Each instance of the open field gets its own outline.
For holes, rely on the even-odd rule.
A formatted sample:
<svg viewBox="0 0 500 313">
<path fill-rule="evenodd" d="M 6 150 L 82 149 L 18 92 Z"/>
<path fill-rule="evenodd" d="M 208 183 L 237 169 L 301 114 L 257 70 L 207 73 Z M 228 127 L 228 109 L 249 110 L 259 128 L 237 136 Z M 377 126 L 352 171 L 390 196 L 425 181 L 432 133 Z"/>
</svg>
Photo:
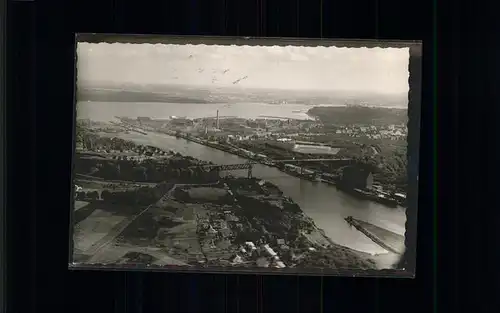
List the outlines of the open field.
<svg viewBox="0 0 500 313">
<path fill-rule="evenodd" d="M 151 256 L 147 263 L 153 265 L 163 266 L 170 265 L 190 266 L 188 264 L 180 260 L 173 258 L 156 247 L 146 247 L 131 246 L 120 244 L 110 244 L 88 259 L 87 262 L 91 264 L 122 264 L 145 263 L 137 260 L 130 260 L 129 256 L 132 254 L 139 254 L 149 256 Z"/>
<path fill-rule="evenodd" d="M 87 206 L 90 203 L 83 201 L 75 201 L 74 210 L 77 211 L 80 209 L 81 209 Z"/>
<path fill-rule="evenodd" d="M 95 210 L 90 216 L 76 225 L 74 229 L 75 247 L 78 250 L 86 252 L 95 246 L 117 226 L 121 223 L 126 220 L 126 217 L 113 215 L 111 213 L 100 210 Z"/>
</svg>

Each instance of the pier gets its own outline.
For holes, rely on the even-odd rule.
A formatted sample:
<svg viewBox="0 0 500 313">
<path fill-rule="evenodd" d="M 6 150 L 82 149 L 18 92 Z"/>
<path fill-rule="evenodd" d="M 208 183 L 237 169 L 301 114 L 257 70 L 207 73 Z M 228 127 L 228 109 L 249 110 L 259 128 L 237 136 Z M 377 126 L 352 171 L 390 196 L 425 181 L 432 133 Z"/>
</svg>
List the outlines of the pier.
<svg viewBox="0 0 500 313">
<path fill-rule="evenodd" d="M 404 236 L 400 235 L 388 230 L 366 222 L 356 219 L 351 216 L 345 218 L 346 222 L 355 227 L 356 229 L 364 234 L 374 242 L 386 250 L 393 253 L 398 254 L 403 254 L 405 249 L 404 240 Z"/>
</svg>

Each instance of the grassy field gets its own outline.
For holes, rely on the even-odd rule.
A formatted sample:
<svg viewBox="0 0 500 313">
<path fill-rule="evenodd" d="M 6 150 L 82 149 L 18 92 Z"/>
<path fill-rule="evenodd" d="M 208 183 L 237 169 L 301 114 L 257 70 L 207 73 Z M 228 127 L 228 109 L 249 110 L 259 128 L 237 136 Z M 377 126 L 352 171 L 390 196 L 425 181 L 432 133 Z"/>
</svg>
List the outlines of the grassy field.
<svg viewBox="0 0 500 313">
<path fill-rule="evenodd" d="M 213 201 L 217 200 L 227 195 L 228 194 L 226 190 L 220 188 L 204 187 L 199 187 L 195 188 L 190 188 L 188 191 L 189 196 L 193 199 L 202 199 L 206 200 Z"/>
<path fill-rule="evenodd" d="M 126 219 L 126 217 L 114 215 L 112 213 L 97 209 L 89 216 L 85 219 L 79 222 L 74 228 L 74 247 L 79 250 L 84 252 L 90 249 L 95 244 L 109 233 L 111 232 L 113 228 Z"/>
<path fill-rule="evenodd" d="M 112 204 L 101 201 L 92 201 L 82 208 L 74 212 L 73 216 L 74 230 L 73 238 L 74 242 L 74 247 L 83 253 L 96 246 L 99 241 L 113 233 L 118 227 L 127 226 L 129 221 L 144 208 L 140 206 L 120 205 Z"/>
<path fill-rule="evenodd" d="M 119 244 L 112 244 L 91 257 L 87 262 L 91 263 L 108 264 L 119 264 L 128 263 L 126 264 L 134 263 L 134 260 L 130 260 L 130 256 L 140 254 L 150 256 L 150 264 L 159 266 L 176 265 L 186 266 L 188 264 L 172 257 L 160 249 L 159 248 L 146 246 L 141 247 Z"/>
<path fill-rule="evenodd" d="M 75 201 L 74 208 L 75 211 L 79 211 L 78 210 L 83 208 L 87 206 L 89 203 L 90 202 L 82 201 Z"/>
</svg>

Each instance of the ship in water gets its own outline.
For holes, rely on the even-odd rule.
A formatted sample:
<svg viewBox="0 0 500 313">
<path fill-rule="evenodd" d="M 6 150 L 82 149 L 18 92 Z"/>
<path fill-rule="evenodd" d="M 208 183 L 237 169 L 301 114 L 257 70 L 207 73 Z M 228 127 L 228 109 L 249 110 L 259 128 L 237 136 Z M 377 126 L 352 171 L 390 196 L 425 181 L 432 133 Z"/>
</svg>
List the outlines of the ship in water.
<svg viewBox="0 0 500 313">
<path fill-rule="evenodd" d="M 394 193 L 393 196 L 396 201 L 398 201 L 399 204 L 403 206 L 407 206 L 407 199 L 406 194 L 402 193 Z"/>
<path fill-rule="evenodd" d="M 399 204 L 397 200 L 391 197 L 389 197 L 383 194 L 376 194 L 372 195 L 373 200 L 379 203 L 386 205 L 390 207 L 395 207 Z"/>
<path fill-rule="evenodd" d="M 310 181 L 314 183 L 317 183 L 322 181 L 320 175 L 312 171 L 308 170 L 301 170 L 300 167 L 294 165 L 288 164 L 279 164 L 277 167 L 278 169 L 287 174 L 298 178 L 303 179 Z"/>
<path fill-rule="evenodd" d="M 373 190 L 361 188 L 351 188 L 346 186 L 342 184 L 337 184 L 336 186 L 338 190 L 345 192 L 354 196 L 361 199 L 373 201 L 390 207 L 396 207 L 400 204 L 397 200 L 393 198 L 377 192 Z"/>
<path fill-rule="evenodd" d="M 279 105 L 284 105 L 288 104 L 288 101 L 286 100 L 273 100 L 275 101 L 271 101 L 270 104 Z"/>
</svg>

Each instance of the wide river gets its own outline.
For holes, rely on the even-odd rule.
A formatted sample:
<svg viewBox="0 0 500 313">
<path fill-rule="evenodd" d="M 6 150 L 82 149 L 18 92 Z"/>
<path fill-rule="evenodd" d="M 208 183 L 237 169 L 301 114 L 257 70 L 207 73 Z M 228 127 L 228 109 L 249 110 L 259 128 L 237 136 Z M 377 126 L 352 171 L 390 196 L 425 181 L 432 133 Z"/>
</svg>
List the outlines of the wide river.
<svg viewBox="0 0 500 313">
<path fill-rule="evenodd" d="M 404 236 L 406 216 L 404 207 L 392 208 L 373 202 L 358 199 L 339 191 L 335 187 L 322 183 L 315 183 L 288 175 L 272 167 L 256 164 L 252 172 L 254 177 L 270 181 L 279 187 L 285 194 L 293 199 L 301 208 L 336 243 L 356 250 L 376 254 L 382 254 L 387 252 L 360 232 L 349 226 L 343 218 L 350 216 L 376 225 L 387 229 Z M 215 149 L 182 139 L 155 133 L 144 135 L 136 133 L 121 133 L 120 137 L 142 144 L 146 144 L 173 151 L 217 164 L 227 164 L 246 163 L 246 159 Z M 78 111 L 79 118 L 90 118 L 94 120 L 111 120 L 115 115 L 130 116 L 140 116 L 141 114 L 128 114 L 122 105 L 129 106 L 129 103 L 122 103 L 118 106 L 114 103 L 99 103 L 80 103 Z M 232 172 L 233 175 L 247 176 L 246 170 Z M 389 260 L 385 259 L 382 263 L 389 263 L 397 261 L 397 259 Z M 141 111 L 144 116 L 159 116 L 145 112 Z M 281 111 L 277 114 L 286 114 Z M 266 115 L 274 115 L 267 112 Z M 184 113 L 183 116 L 189 115 Z"/>
</svg>

